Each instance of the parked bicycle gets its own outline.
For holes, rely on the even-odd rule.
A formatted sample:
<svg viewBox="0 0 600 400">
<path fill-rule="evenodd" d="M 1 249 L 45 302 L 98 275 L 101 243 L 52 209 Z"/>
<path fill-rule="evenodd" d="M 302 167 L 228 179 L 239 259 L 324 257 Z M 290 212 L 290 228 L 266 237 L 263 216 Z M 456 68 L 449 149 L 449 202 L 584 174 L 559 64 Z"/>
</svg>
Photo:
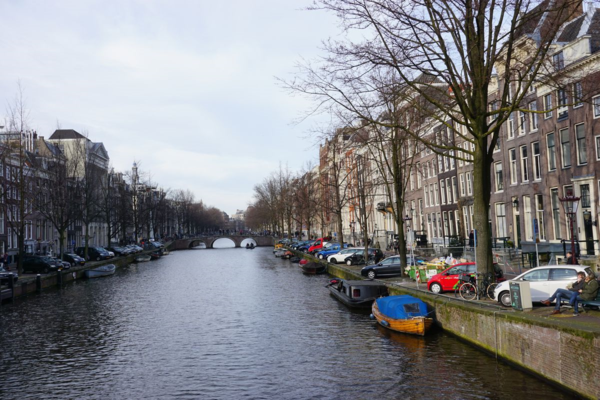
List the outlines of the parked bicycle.
<svg viewBox="0 0 600 400">
<path fill-rule="evenodd" d="M 468 301 L 476 299 L 482 299 L 486 297 L 494 301 L 494 292 L 497 285 L 495 274 L 489 273 L 484 274 L 478 273 L 475 274 L 461 274 L 459 277 L 458 292 L 461 298 Z M 477 281 L 483 274 L 483 285 L 479 288 Z"/>
</svg>

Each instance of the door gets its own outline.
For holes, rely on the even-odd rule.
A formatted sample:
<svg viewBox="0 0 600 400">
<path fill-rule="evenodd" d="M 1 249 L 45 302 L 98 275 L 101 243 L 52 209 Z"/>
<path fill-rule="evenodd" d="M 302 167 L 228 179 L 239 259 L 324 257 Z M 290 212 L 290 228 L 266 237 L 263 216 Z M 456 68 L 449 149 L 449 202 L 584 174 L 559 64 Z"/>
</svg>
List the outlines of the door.
<svg viewBox="0 0 600 400">
<path fill-rule="evenodd" d="M 585 210 L 583 213 L 584 230 L 585 236 L 587 255 L 595 255 L 594 245 L 593 232 L 592 219 L 590 210 Z"/>
<path fill-rule="evenodd" d="M 520 220 L 520 216 L 517 212 L 515 220 L 515 234 L 516 239 L 515 246 L 519 249 L 521 249 L 521 235 Z"/>
</svg>

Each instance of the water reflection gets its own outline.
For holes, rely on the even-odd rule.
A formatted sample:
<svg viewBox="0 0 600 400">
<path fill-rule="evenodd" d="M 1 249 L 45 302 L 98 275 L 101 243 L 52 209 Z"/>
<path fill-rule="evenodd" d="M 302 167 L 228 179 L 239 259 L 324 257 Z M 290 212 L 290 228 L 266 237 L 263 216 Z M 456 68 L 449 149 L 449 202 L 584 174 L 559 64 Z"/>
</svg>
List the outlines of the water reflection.
<svg viewBox="0 0 600 400">
<path fill-rule="evenodd" d="M 439 332 L 424 338 L 393 333 L 373 323 L 366 313 L 352 312 L 331 297 L 325 286 L 329 277 L 303 275 L 298 265 L 274 257 L 271 249 L 259 248 L 254 250 L 232 249 L 175 252 L 159 260 L 130 266 L 120 270 L 112 277 L 75 283 L 1 308 L 0 399 L 75 398 L 113 398 L 266 399 L 479 398 L 499 399 L 517 397 L 568 398 L 539 381 L 512 369 L 449 336 Z"/>
</svg>

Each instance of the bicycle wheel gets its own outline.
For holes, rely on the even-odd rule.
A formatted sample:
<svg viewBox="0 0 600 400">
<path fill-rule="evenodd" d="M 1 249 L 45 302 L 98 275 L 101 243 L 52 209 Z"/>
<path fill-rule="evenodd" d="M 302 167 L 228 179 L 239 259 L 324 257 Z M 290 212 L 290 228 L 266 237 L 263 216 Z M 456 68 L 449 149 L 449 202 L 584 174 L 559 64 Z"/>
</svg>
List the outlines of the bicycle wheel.
<svg viewBox="0 0 600 400">
<path fill-rule="evenodd" d="M 492 300 L 495 300 L 494 295 L 495 290 L 498 284 L 499 283 L 491 283 L 491 284 L 487 286 L 486 293 L 488 298 Z"/>
<path fill-rule="evenodd" d="M 476 297 L 477 291 L 476 293 L 476 288 L 473 284 L 469 283 L 464 283 L 464 284 L 460 286 L 459 291 L 460 296 L 465 300 L 469 301 L 475 299 Z"/>
</svg>

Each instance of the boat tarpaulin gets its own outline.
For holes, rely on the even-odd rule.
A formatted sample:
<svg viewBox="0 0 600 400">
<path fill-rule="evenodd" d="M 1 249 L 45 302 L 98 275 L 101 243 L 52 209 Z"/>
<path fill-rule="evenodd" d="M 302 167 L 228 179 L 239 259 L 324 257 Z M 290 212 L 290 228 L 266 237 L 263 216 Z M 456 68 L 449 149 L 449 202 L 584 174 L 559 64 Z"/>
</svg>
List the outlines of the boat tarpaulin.
<svg viewBox="0 0 600 400">
<path fill-rule="evenodd" d="M 380 312 L 389 318 L 398 319 L 405 319 L 413 317 L 423 316 L 427 316 L 427 305 L 421 300 L 409 295 L 399 295 L 395 296 L 391 296 L 379 298 L 376 301 Z"/>
</svg>

